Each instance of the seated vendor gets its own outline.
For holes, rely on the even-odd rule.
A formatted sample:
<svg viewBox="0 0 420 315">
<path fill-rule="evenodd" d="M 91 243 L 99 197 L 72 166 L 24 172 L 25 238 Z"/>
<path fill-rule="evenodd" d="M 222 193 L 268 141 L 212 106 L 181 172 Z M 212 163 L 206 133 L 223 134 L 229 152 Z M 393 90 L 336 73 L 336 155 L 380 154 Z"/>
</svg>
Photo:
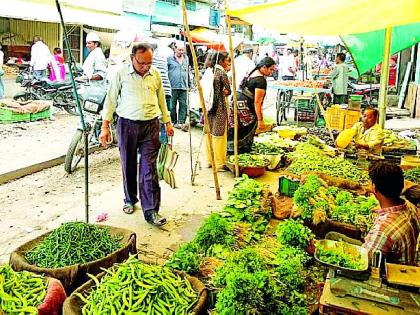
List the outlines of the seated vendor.
<svg viewBox="0 0 420 315">
<path fill-rule="evenodd" d="M 326 238 L 337 240 L 341 239 L 347 242 L 362 246 L 368 250 L 370 256 L 377 251 L 381 251 L 383 257 L 387 263 L 410 265 L 415 265 L 416 248 L 420 225 L 416 207 L 400 197 L 404 186 L 403 172 L 399 166 L 385 162 L 380 161 L 369 164 L 369 175 L 372 181 L 372 188 L 375 196 L 379 202 L 381 209 L 377 210 L 377 217 L 372 227 L 366 236 L 363 244 L 357 241 L 344 236 L 338 233 L 331 232 L 327 234 Z"/>
<path fill-rule="evenodd" d="M 352 128 L 355 132 L 354 141 L 355 139 L 355 146 L 357 150 L 363 149 L 367 151 L 372 154 L 381 155 L 383 142 L 384 142 L 384 134 L 382 129 L 377 123 L 379 117 L 379 113 L 377 109 L 373 108 L 367 108 L 364 112 L 362 119 L 362 122 L 356 123 Z"/>
</svg>

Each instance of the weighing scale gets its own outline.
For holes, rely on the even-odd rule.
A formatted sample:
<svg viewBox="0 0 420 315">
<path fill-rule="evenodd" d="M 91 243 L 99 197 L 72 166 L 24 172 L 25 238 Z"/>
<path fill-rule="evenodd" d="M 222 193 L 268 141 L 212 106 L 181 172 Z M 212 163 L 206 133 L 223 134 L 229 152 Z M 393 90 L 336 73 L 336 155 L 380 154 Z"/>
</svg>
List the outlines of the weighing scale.
<svg viewBox="0 0 420 315">
<path fill-rule="evenodd" d="M 382 257 L 380 251 L 372 258 L 370 272 L 368 266 L 362 270 L 355 270 L 346 268 L 342 268 L 328 264 L 317 258 L 315 252 L 315 258 L 330 269 L 320 300 L 320 314 L 416 314 L 420 314 L 420 296 L 419 292 L 420 284 L 420 267 L 391 264 L 385 263 L 386 279 L 383 280 L 380 275 L 380 269 Z M 350 246 L 358 249 L 363 259 L 367 260 L 367 254 L 365 249 L 358 246 L 347 244 Z M 323 240 L 322 242 L 333 242 L 335 241 Z"/>
</svg>

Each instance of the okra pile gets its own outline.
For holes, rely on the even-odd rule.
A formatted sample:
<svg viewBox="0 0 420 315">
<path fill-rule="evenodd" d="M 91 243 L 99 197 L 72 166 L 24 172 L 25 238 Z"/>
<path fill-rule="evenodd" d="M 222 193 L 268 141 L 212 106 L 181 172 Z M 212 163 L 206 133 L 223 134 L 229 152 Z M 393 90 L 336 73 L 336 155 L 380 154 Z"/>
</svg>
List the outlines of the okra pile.
<svg viewBox="0 0 420 315">
<path fill-rule="evenodd" d="M 27 271 L 17 272 L 13 271 L 10 265 L 2 265 L 0 268 L 0 312 L 2 315 L 2 311 L 6 314 L 38 314 L 38 308 L 42 303 L 47 293 L 47 289 L 46 278 L 43 276 L 34 274 Z"/>
<path fill-rule="evenodd" d="M 420 168 L 418 167 L 416 168 L 415 168 L 404 171 L 404 175 L 405 179 L 413 182 L 417 184 L 419 184 L 420 182 Z"/>
<path fill-rule="evenodd" d="M 29 263 L 42 268 L 60 268 L 77 264 L 83 264 L 103 258 L 121 248 L 122 246 L 120 242 L 121 237 L 110 235 L 108 228 L 93 225 L 81 222 L 69 222 L 63 224 L 51 233 L 38 245 L 26 253 L 26 258 Z"/>
<path fill-rule="evenodd" d="M 186 278 L 182 278 L 178 275 L 173 273 L 169 268 L 156 265 L 148 265 L 131 256 L 126 262 L 117 265 L 112 269 L 107 269 L 105 274 L 99 281 L 95 276 L 89 275 L 95 283 L 92 289 L 83 294 L 79 293 L 72 293 L 81 299 L 85 305 L 82 307 L 82 314 L 115 314 L 119 313 L 142 314 L 190 314 L 198 300 L 198 295 L 191 286 L 190 282 Z"/>
</svg>

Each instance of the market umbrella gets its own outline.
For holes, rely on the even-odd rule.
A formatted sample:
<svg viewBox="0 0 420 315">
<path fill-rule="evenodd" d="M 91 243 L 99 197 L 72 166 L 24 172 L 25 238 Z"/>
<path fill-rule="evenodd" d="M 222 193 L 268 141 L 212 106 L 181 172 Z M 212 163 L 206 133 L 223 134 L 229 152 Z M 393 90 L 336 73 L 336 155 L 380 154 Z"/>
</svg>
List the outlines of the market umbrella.
<svg viewBox="0 0 420 315">
<path fill-rule="evenodd" d="M 389 60 L 391 48 L 392 28 L 398 26 L 420 22 L 420 0 L 355 0 L 351 1 L 323 0 L 282 0 L 271 3 L 267 3 L 233 10 L 229 10 L 228 14 L 239 18 L 253 24 L 257 24 L 282 33 L 298 33 L 304 35 L 342 35 L 357 34 L 380 30 L 384 30 L 383 63 L 381 74 L 381 82 L 379 102 L 380 118 L 380 126 L 384 126 L 385 114 L 386 90 L 388 83 Z"/>
</svg>

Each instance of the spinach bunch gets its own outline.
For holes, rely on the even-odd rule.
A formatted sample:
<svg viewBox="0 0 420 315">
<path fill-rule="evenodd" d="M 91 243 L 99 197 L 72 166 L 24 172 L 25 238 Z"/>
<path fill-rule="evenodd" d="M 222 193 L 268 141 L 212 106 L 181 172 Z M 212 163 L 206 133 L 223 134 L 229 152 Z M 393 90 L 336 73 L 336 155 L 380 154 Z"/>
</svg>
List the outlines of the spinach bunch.
<svg viewBox="0 0 420 315">
<path fill-rule="evenodd" d="M 203 255 L 196 243 L 190 242 L 180 246 L 177 251 L 173 253 L 169 260 L 166 262 L 166 266 L 174 269 L 181 270 L 189 274 L 194 274 L 198 272 Z"/>
<path fill-rule="evenodd" d="M 305 266 L 308 261 L 309 261 L 309 257 L 306 252 L 298 248 L 287 246 L 280 250 L 277 256 L 277 262 L 278 264 L 275 269 L 278 279 L 287 287 L 291 290 L 302 290 L 306 281 L 306 276 L 307 274 Z"/>
<path fill-rule="evenodd" d="M 358 253 L 352 253 L 347 247 L 345 243 L 340 241 L 341 242 L 337 242 L 335 246 L 331 248 L 327 248 L 323 246 L 323 245 L 319 243 L 316 245 L 318 258 L 322 261 L 333 265 L 347 268 L 359 270 L 363 269 L 363 264 L 361 260 L 361 255 Z"/>
<path fill-rule="evenodd" d="M 296 220 L 288 219 L 278 225 L 276 230 L 276 234 L 278 239 L 282 244 L 299 248 L 303 249 L 307 248 L 311 239 L 313 239 L 313 235 L 310 229 L 302 224 L 302 223 Z"/>
</svg>

